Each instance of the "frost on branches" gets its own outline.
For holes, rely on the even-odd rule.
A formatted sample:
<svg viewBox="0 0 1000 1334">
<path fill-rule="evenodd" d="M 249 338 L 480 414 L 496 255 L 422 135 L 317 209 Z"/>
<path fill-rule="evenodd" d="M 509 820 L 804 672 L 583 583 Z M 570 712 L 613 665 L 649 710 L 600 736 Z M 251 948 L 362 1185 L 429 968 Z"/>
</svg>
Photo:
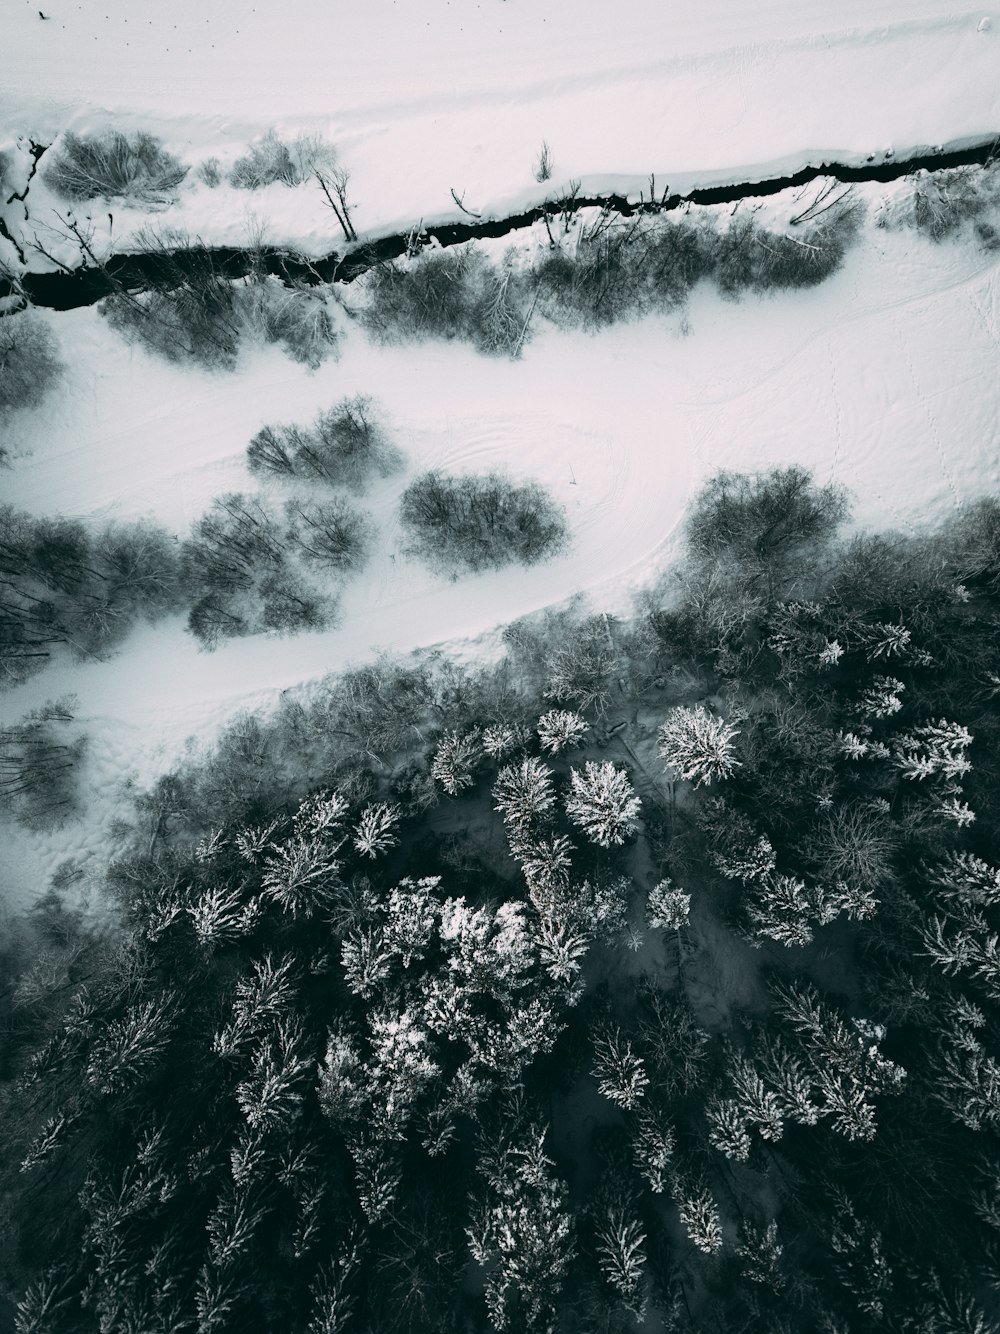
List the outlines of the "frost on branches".
<svg viewBox="0 0 1000 1334">
<path fill-rule="evenodd" d="M 601 1093 L 617 1106 L 626 1111 L 634 1110 L 650 1084 L 643 1061 L 634 1051 L 630 1040 L 615 1028 L 603 1031 L 595 1039 L 593 1073 Z"/>
<path fill-rule="evenodd" d="M 659 728 L 658 750 L 665 766 L 685 781 L 690 781 L 697 787 L 727 778 L 741 764 L 734 756 L 734 741 L 739 731 L 721 718 L 709 713 L 701 704 L 691 708 L 680 706 L 673 709 Z"/>
<path fill-rule="evenodd" d="M 647 900 L 647 921 L 651 929 L 680 930 L 689 923 L 691 896 L 674 885 L 670 878 L 661 881 L 650 890 Z"/>
<path fill-rule="evenodd" d="M 625 771 L 616 769 L 611 762 L 596 763 L 587 761 L 582 772 L 575 768 L 570 771 L 571 793 L 566 800 L 566 811 L 571 821 L 581 828 L 592 842 L 606 848 L 622 844 L 637 827 L 636 818 L 641 804 Z"/>
<path fill-rule="evenodd" d="M 572 1254 L 571 1223 L 565 1186 L 554 1174 L 552 1162 L 544 1152 L 544 1132 L 537 1126 L 506 1128 L 493 1141 L 482 1143 L 477 1167 L 485 1185 L 481 1197 L 473 1201 L 472 1224 L 466 1231 L 473 1259 L 486 1269 L 486 1301 L 492 1327 L 499 1332 L 514 1331 L 518 1334 L 551 1334 L 555 1327 L 556 1304 Z"/>
<path fill-rule="evenodd" d="M 542 749 L 552 754 L 581 744 L 590 726 L 578 712 L 567 710 L 552 710 L 539 717 L 537 729 Z"/>
<path fill-rule="evenodd" d="M 473 784 L 475 768 L 479 758 L 481 737 L 477 728 L 463 734 L 452 731 L 444 734 L 437 747 L 431 766 L 431 775 L 451 797 Z"/>
<path fill-rule="evenodd" d="M 400 808 L 394 803 L 379 802 L 368 806 L 363 810 L 355 831 L 354 846 L 362 855 L 374 858 L 387 851 L 399 842 L 394 830 L 400 819 Z"/>
<path fill-rule="evenodd" d="M 495 808 L 501 815 L 508 830 L 519 831 L 528 828 L 535 821 L 547 815 L 554 808 L 555 800 L 552 773 L 541 759 L 531 757 L 500 770 L 493 788 Z"/>
</svg>

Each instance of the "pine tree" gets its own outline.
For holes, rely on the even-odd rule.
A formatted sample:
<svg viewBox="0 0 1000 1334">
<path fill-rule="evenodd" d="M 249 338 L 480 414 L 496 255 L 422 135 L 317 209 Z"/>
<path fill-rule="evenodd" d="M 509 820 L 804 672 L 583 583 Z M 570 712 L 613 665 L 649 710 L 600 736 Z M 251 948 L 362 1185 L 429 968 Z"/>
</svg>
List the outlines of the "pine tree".
<svg viewBox="0 0 1000 1334">
<path fill-rule="evenodd" d="M 394 803 L 379 802 L 369 805 L 362 811 L 354 836 L 354 847 L 363 855 L 374 858 L 384 853 L 400 841 L 394 831 L 400 819 L 400 807 Z"/>
<path fill-rule="evenodd" d="M 650 928 L 679 931 L 688 924 L 690 910 L 691 896 L 674 885 L 671 879 L 667 878 L 659 882 L 650 890 L 647 900 L 647 920 Z"/>
<path fill-rule="evenodd" d="M 715 1255 L 721 1250 L 723 1243 L 721 1220 L 715 1200 L 703 1181 L 684 1185 L 679 1183 L 675 1195 L 681 1222 L 694 1246 L 705 1255 Z"/>
<path fill-rule="evenodd" d="M 539 717 L 537 729 L 542 749 L 552 754 L 581 744 L 590 726 L 578 712 L 566 710 L 552 710 Z"/>
<path fill-rule="evenodd" d="M 671 711 L 659 729 L 659 753 L 665 765 L 683 780 L 692 782 L 696 786 L 706 786 L 729 777 L 740 764 L 734 753 L 734 742 L 740 731 L 723 719 L 708 713 L 702 704 L 691 708 L 679 706 Z"/>
<path fill-rule="evenodd" d="M 625 1110 L 631 1110 L 636 1107 L 650 1084 L 643 1061 L 635 1052 L 629 1039 L 618 1029 L 606 1029 L 599 1033 L 594 1042 L 595 1061 L 593 1071 L 600 1092 L 617 1106 Z"/>
<path fill-rule="evenodd" d="M 514 765 L 508 766 L 500 770 L 493 788 L 495 808 L 501 815 L 509 830 L 519 832 L 528 828 L 535 821 L 548 815 L 554 806 L 555 800 L 551 770 L 537 757 L 529 757 Z"/>
<path fill-rule="evenodd" d="M 571 794 L 566 800 L 566 811 L 571 821 L 582 828 L 591 841 L 604 848 L 622 844 L 637 827 L 636 820 L 641 804 L 625 771 L 616 769 L 611 762 L 597 763 L 587 761 L 582 772 L 575 768 L 570 770 Z"/>
<path fill-rule="evenodd" d="M 595 1223 L 595 1237 L 598 1262 L 603 1277 L 619 1295 L 625 1308 L 632 1313 L 641 1325 L 645 1317 L 646 1303 L 646 1257 L 644 1249 L 646 1238 L 641 1226 L 635 1217 L 631 1200 L 617 1200 L 610 1203 Z"/>
<path fill-rule="evenodd" d="M 474 771 L 479 759 L 481 744 L 481 735 L 477 728 L 466 733 L 446 732 L 439 742 L 431 764 L 431 775 L 449 795 L 454 796 L 467 787 L 471 787 L 474 781 Z"/>
</svg>

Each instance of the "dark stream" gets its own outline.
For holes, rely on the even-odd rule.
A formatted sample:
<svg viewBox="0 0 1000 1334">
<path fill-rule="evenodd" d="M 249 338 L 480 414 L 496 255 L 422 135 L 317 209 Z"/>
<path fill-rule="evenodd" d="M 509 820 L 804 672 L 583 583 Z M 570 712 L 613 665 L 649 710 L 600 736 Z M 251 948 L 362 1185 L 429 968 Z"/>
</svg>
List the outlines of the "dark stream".
<svg viewBox="0 0 1000 1334">
<path fill-rule="evenodd" d="M 479 238 L 499 238 L 567 209 L 574 212 L 587 207 L 603 206 L 626 218 L 641 212 L 668 212 L 689 203 L 704 205 L 726 203 L 773 194 L 827 176 L 843 183 L 895 180 L 921 169 L 934 171 L 989 163 L 997 152 L 1000 135 L 960 149 L 924 152 L 903 158 L 888 158 L 852 167 L 834 162 L 805 167 L 790 175 L 700 189 L 634 204 L 621 195 L 577 196 L 569 201 L 557 200 L 502 219 L 480 220 L 425 227 L 418 235 L 447 247 Z M 215 270 L 237 279 L 259 267 L 289 283 L 349 282 L 379 263 L 404 255 L 413 235 L 399 233 L 311 261 L 275 246 L 252 251 L 222 246 L 208 250 Z M 93 304 L 120 286 L 137 293 L 150 286 L 150 279 L 162 272 L 163 258 L 155 253 L 116 253 L 101 267 L 85 265 L 68 272 L 26 272 L 18 278 L 18 286 L 34 305 L 64 311 Z M 206 249 L 194 248 L 173 252 L 169 260 L 174 270 L 203 266 Z M 0 279 L 0 296 L 11 294 L 13 283 Z"/>
</svg>

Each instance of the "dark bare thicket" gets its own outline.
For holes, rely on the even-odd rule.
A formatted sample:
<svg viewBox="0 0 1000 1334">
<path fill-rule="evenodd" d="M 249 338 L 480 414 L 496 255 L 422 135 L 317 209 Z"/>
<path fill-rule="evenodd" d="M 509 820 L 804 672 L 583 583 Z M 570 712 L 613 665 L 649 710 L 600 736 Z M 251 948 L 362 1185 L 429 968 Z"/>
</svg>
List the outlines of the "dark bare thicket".
<svg viewBox="0 0 1000 1334">
<path fill-rule="evenodd" d="M 178 559 L 175 541 L 163 530 L 147 524 L 110 524 L 93 532 L 80 522 L 57 518 L 34 518 L 8 507 L 0 507 L 0 678 L 12 685 L 43 666 L 56 645 L 66 645 L 80 656 L 100 657 L 119 645 L 137 621 L 156 619 L 179 606 Z"/>
<path fill-rule="evenodd" d="M 795 466 L 757 474 L 722 472 L 713 477 L 698 496 L 687 519 L 687 538 L 691 551 L 699 558 L 713 559 L 723 556 L 737 564 L 781 556 L 788 559 L 802 546 L 819 544 L 833 536 L 849 510 L 844 488 L 834 485 L 816 488 L 808 471 Z"/>
<path fill-rule="evenodd" d="M 214 647 L 224 639 L 269 630 L 292 631 L 317 628 L 330 622 L 336 601 L 308 587 L 289 558 L 288 535 L 275 517 L 255 497 L 234 493 L 218 498 L 194 527 L 191 538 L 184 544 L 182 578 L 194 601 L 188 620 L 189 630 L 207 647 Z"/>
<path fill-rule="evenodd" d="M 908 180 L 910 191 L 901 208 L 895 213 L 894 222 L 913 226 L 934 241 L 939 242 L 956 235 L 968 224 L 974 224 L 976 233 L 988 249 L 997 246 L 997 213 L 1000 206 L 1000 164 L 994 159 L 983 167 L 972 166 L 934 172 L 921 170 Z"/>
<path fill-rule="evenodd" d="M 284 285 L 277 279 L 254 271 L 243 279 L 234 280 L 211 252 L 183 234 L 145 232 L 142 237 L 144 248 L 158 258 L 146 291 L 139 294 L 120 289 L 105 299 L 100 308 L 113 327 L 128 339 L 138 341 L 150 351 L 176 363 L 192 362 L 209 368 L 233 369 L 244 340 L 277 344 L 292 359 L 315 368 L 335 350 L 337 337 L 329 307 L 323 295 L 309 288 Z"/>
<path fill-rule="evenodd" d="M 51 390 L 63 369 L 56 339 L 48 325 L 29 311 L 0 318 L 0 422 L 17 410 L 37 406 Z M 0 441 L 0 462 L 5 458 L 5 447 Z"/>
<path fill-rule="evenodd" d="M 802 231 L 775 232 L 762 228 L 752 215 L 737 216 L 717 238 L 714 256 L 714 279 L 724 296 L 735 298 L 748 291 L 761 292 L 811 287 L 824 281 L 840 268 L 847 251 L 855 239 L 862 215 L 860 207 L 848 200 L 826 212 Z"/>
<path fill-rule="evenodd" d="M 16 724 L 0 728 L 0 808 L 9 810 L 20 824 L 38 830 L 52 828 L 79 813 L 83 805 L 78 785 L 79 764 L 86 746 L 86 738 L 73 728 L 75 700 L 71 697 L 49 702 Z"/>
<path fill-rule="evenodd" d="M 279 476 L 314 479 L 362 493 L 373 480 L 398 472 L 403 465 L 403 456 L 389 437 L 377 406 L 371 398 L 359 395 L 343 399 L 326 411 L 321 412 L 310 427 L 290 426 L 264 427 L 251 441 L 247 450 L 247 460 L 251 471 Z"/>
<path fill-rule="evenodd" d="M 290 142 L 282 141 L 274 130 L 270 130 L 261 139 L 250 145 L 246 154 L 237 159 L 229 173 L 229 183 L 240 189 L 256 189 L 279 183 L 289 187 L 298 185 L 310 178 L 317 168 L 329 164 L 336 159 L 332 147 L 316 136 L 300 135 Z"/>
<path fill-rule="evenodd" d="M 394 261 L 377 265 L 366 280 L 367 302 L 359 314 L 362 323 L 375 337 L 390 342 L 422 338 L 465 339 L 485 353 L 518 357 L 527 335 L 532 309 L 531 296 L 508 255 L 499 267 L 493 267 L 473 244 L 442 250 L 430 250 L 406 262 Z"/>
<path fill-rule="evenodd" d="M 297 549 L 302 559 L 312 565 L 339 570 L 353 570 L 361 568 L 366 563 L 373 539 L 372 527 L 364 515 L 338 497 L 325 502 L 289 501 L 285 507 L 289 540 Z"/>
<path fill-rule="evenodd" d="M 164 149 L 160 140 L 142 131 L 131 135 L 109 129 L 101 135 L 82 136 L 67 132 L 59 146 L 47 156 L 44 173 L 45 181 L 54 192 L 72 200 L 87 200 L 99 197 L 125 199 L 145 203 L 167 202 L 189 170 L 178 159 Z"/>
<path fill-rule="evenodd" d="M 418 477 L 404 492 L 400 504 L 400 519 L 409 537 L 410 549 L 431 564 L 477 570 L 502 567 L 514 563 L 533 565 L 559 552 L 566 545 L 567 531 L 563 512 L 537 483 L 516 484 L 501 474 L 450 476 L 433 470 Z"/>
</svg>

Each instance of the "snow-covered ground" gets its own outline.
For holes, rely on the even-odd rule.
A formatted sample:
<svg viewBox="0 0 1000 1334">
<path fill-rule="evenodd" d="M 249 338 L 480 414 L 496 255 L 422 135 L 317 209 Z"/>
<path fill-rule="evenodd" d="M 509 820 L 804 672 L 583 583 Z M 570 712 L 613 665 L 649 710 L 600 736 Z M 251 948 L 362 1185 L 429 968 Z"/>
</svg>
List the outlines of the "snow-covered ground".
<svg viewBox="0 0 1000 1334">
<path fill-rule="evenodd" d="M 311 373 L 273 351 L 249 353 L 232 376 L 171 367 L 125 345 L 92 309 L 50 316 L 69 366 L 58 392 L 10 431 L 16 464 L 3 478 L 5 500 L 33 511 L 97 518 L 151 516 L 181 534 L 220 492 L 255 485 L 242 461 L 248 439 L 264 422 L 303 421 L 344 394 L 371 393 L 385 404 L 410 472 L 380 484 L 366 498 L 382 534 L 372 567 L 345 593 L 340 627 L 312 636 L 234 641 L 212 655 L 198 651 L 178 618 L 138 632 L 109 663 L 60 663 L 0 699 L 4 720 L 65 692 L 78 695 L 80 724 L 90 733 L 87 818 L 47 837 L 4 831 L 9 898 L 24 901 L 67 854 L 103 856 L 130 777 L 144 783 L 178 759 L 189 735 L 206 744 L 228 716 L 381 650 L 471 643 L 513 617 L 585 592 L 607 610 L 626 610 L 633 589 L 665 563 L 691 493 L 716 468 L 800 462 L 852 489 L 858 522 L 906 527 L 930 522 L 998 485 L 995 424 L 1000 416 L 1000 260 L 964 240 L 936 247 L 911 232 L 868 227 L 839 275 L 816 290 L 731 304 L 699 289 L 685 315 L 622 326 L 595 337 L 540 326 L 520 362 L 490 361 L 457 344 L 378 348 L 350 329 L 338 359 Z M 655 171 L 658 189 L 761 178 L 819 160 L 851 161 L 981 138 L 1000 129 L 1000 14 L 936 0 L 624 0 L 612 10 L 571 0 L 375 0 L 349 7 L 308 0 L 249 5 L 243 0 L 108 0 L 80 3 L 10 0 L 3 14 L 4 73 L 0 85 L 0 148 L 35 139 L 108 126 L 153 131 L 189 164 L 217 156 L 225 167 L 266 129 L 323 135 L 349 170 L 356 226 L 368 236 L 459 216 L 449 192 L 498 217 L 580 179 L 584 190 L 637 191 Z M 498 465 L 542 481 L 567 508 L 574 541 L 566 557 L 540 567 L 449 582 L 402 558 L 394 515 L 399 492 L 415 469 L 485 469 Z M 248 192 L 204 186 L 190 173 L 174 206 L 153 219 L 211 241 L 241 243 L 256 218 L 270 239 L 319 254 L 340 242 L 316 186 Z M 45 190 L 44 170 L 6 220 L 24 243 L 38 231 L 49 248 L 58 201 Z M 97 246 L 124 248 L 144 216 L 100 201 L 91 208 Z M 552 181 L 537 184 L 532 170 L 543 138 L 555 159 Z M 0 239 L 0 260 L 16 264 L 13 247 Z"/>
<path fill-rule="evenodd" d="M 980 138 L 1000 130 L 1000 13 L 937 0 L 626 0 L 610 8 L 587 0 L 377 0 L 332 7 L 327 0 L 211 0 L 86 0 L 53 0 L 40 20 L 37 0 L 8 0 L 3 13 L 4 78 L 0 79 L 0 144 L 24 134 L 46 143 L 64 129 L 86 132 L 109 125 L 150 130 L 191 165 L 215 156 L 227 167 L 250 141 L 274 125 L 282 134 L 315 133 L 336 146 L 350 179 L 356 226 L 367 235 L 409 230 L 416 222 L 459 218 L 451 189 L 472 209 L 499 216 L 557 194 L 574 178 L 585 191 L 637 192 L 654 172 L 660 189 L 780 175 L 807 162 L 855 160 Z M 247 212 L 265 223 L 269 238 L 316 255 L 342 242 L 316 184 L 249 192 L 200 185 L 192 173 L 181 188 L 180 203 L 155 220 L 216 242 L 242 243 Z M 100 200 L 92 210 L 98 245 L 127 246 L 142 219 L 115 204 L 111 225 Z M 15 208 L 8 222 L 15 235 L 50 226 L 57 202 L 38 179 L 27 226 Z M 555 162 L 551 181 L 538 185 L 532 171 L 543 139 Z M 0 258 L 12 262 L 9 246 L 0 240 Z"/>
</svg>

